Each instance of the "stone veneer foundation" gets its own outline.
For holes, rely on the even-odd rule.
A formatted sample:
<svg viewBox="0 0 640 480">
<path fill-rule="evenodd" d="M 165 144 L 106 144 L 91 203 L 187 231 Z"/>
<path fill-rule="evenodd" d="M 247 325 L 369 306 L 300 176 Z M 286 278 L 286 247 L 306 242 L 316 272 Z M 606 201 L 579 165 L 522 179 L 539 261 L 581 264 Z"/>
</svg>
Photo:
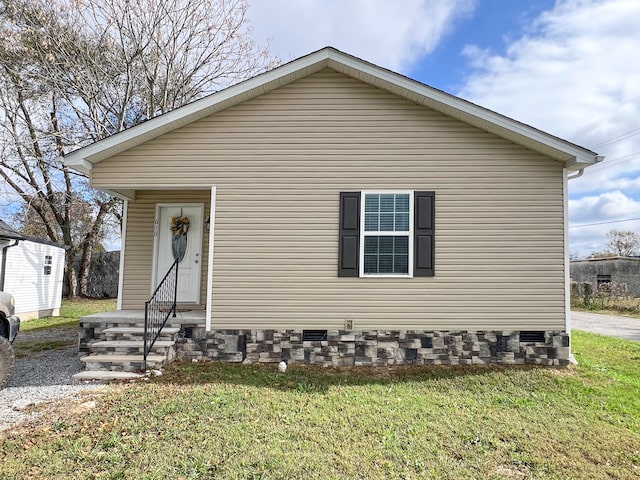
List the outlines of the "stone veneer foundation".
<svg viewBox="0 0 640 480">
<path fill-rule="evenodd" d="M 274 362 L 303 363 L 327 366 L 382 366 L 406 364 L 417 365 L 437 365 L 534 364 L 554 366 L 567 366 L 570 362 L 569 334 L 559 331 L 535 332 L 503 331 L 452 331 L 380 330 L 358 331 L 328 330 L 325 340 L 319 341 L 303 341 L 304 330 L 215 330 L 207 333 L 203 326 L 183 326 L 177 344 L 177 358 L 183 360 L 214 360 L 230 362 Z"/>
</svg>

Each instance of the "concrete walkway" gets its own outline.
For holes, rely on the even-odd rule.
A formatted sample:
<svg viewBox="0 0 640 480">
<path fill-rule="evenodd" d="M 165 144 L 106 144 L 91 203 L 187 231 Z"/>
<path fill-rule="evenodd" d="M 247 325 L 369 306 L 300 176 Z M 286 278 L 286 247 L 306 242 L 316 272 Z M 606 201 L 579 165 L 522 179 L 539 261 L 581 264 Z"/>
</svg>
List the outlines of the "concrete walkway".
<svg viewBox="0 0 640 480">
<path fill-rule="evenodd" d="M 634 318 L 619 316 L 604 315 L 600 314 L 575 311 L 571 311 L 571 328 L 573 329 L 586 331 L 599 334 L 617 337 L 630 340 L 640 341 L 640 318 Z"/>
</svg>

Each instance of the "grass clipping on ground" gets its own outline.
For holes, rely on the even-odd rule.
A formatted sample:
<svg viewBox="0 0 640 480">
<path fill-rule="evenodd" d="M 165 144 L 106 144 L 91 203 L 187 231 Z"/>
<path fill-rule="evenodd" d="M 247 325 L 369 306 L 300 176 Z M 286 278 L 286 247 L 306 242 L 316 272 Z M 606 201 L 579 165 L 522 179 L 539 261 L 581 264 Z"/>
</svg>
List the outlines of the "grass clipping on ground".
<svg viewBox="0 0 640 480">
<path fill-rule="evenodd" d="M 91 402 L 91 408 L 53 408 L 47 418 L 4 434 L 0 452 L 1 478 L 319 478 L 497 478 L 516 479 L 541 478 L 640 478 L 640 343 L 574 332 L 574 350 L 581 366 L 563 370 L 544 368 L 429 368 L 421 367 L 328 369 L 293 365 L 283 374 L 273 365 L 236 365 L 213 363 L 173 364 L 164 375 L 142 383 L 115 385 Z"/>
</svg>

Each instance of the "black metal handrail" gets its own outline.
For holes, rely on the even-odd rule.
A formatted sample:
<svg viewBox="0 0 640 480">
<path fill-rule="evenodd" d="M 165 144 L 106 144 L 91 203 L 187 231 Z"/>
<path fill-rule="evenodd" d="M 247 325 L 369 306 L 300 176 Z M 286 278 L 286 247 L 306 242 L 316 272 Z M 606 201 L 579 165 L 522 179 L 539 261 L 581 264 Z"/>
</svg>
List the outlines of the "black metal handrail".
<svg viewBox="0 0 640 480">
<path fill-rule="evenodd" d="M 147 357 L 171 314 L 176 318 L 177 302 L 178 266 L 179 262 L 177 259 L 172 265 L 155 290 L 150 298 L 145 304 L 145 320 L 143 338 L 144 342 L 143 365 L 143 370 L 146 370 L 147 364 Z"/>
</svg>

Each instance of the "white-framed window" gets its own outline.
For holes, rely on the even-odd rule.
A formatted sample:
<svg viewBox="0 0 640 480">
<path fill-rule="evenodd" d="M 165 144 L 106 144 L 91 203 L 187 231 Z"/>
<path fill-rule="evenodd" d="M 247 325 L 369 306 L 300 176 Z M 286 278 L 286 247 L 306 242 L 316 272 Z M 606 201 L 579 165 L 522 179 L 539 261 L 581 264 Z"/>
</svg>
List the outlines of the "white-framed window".
<svg viewBox="0 0 640 480">
<path fill-rule="evenodd" d="M 414 199 L 413 191 L 362 191 L 360 201 L 361 213 L 359 273 L 360 277 L 413 277 L 413 251 Z"/>
<path fill-rule="evenodd" d="M 47 276 L 51 275 L 52 267 L 52 256 L 50 255 L 45 255 L 44 258 L 44 275 Z"/>
<path fill-rule="evenodd" d="M 339 197 L 338 260 L 338 277 L 389 277 L 406 278 L 435 276 L 435 226 L 436 192 L 421 190 L 413 191 L 403 190 L 371 191 L 341 191 Z"/>
</svg>

